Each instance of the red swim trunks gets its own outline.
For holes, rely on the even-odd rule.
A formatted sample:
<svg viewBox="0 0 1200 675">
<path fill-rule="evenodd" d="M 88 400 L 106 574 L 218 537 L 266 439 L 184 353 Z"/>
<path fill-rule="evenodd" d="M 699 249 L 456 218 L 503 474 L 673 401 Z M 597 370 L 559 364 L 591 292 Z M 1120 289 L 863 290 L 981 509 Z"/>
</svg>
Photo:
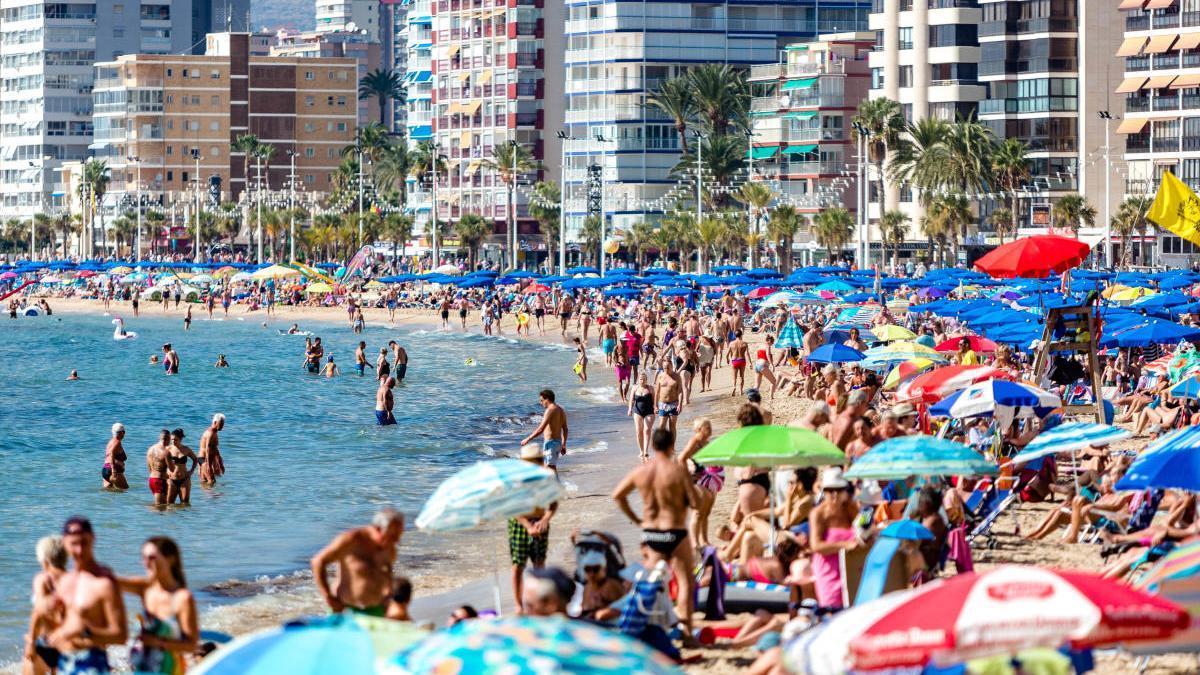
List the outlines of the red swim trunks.
<svg viewBox="0 0 1200 675">
<path fill-rule="evenodd" d="M 149 490 L 154 494 L 158 494 L 165 491 L 165 483 L 163 479 L 154 477 L 148 479 Z"/>
<path fill-rule="evenodd" d="M 733 358 L 730 363 L 732 367 L 737 370 L 745 369 L 747 363 L 745 359 L 741 358 Z"/>
</svg>

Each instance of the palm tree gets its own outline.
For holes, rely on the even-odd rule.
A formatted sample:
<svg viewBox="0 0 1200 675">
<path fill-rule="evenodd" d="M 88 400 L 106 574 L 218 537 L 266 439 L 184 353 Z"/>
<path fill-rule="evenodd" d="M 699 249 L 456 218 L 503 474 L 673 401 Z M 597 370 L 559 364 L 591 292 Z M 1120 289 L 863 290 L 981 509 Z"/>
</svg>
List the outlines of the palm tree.
<svg viewBox="0 0 1200 675">
<path fill-rule="evenodd" d="M 685 77 L 676 77 L 663 81 L 658 90 L 650 93 L 647 97 L 647 106 L 656 108 L 670 118 L 679 138 L 681 153 L 686 156 L 689 152 L 689 148 L 687 140 L 688 125 L 694 118 L 696 114 L 696 105 L 690 83 Z"/>
<path fill-rule="evenodd" d="M 957 259 L 957 245 L 973 217 L 967 199 L 961 195 L 951 194 L 941 194 L 931 199 L 928 206 L 925 224 L 927 235 L 938 243 L 939 257 L 939 264 L 946 265 L 945 254 L 948 245 L 953 251 L 953 255 Z"/>
<path fill-rule="evenodd" d="M 1017 138 L 1006 138 L 993 149 L 991 157 L 992 171 L 998 185 L 1008 193 L 1010 204 L 1008 210 L 1008 227 L 997 227 L 1000 245 L 1004 243 L 1005 231 L 1015 225 L 1013 217 L 1020 212 L 1018 202 L 1017 189 L 1031 177 L 1031 163 L 1027 156 L 1028 146 Z M 993 213 L 993 225 L 995 222 Z"/>
<path fill-rule="evenodd" d="M 758 234 L 760 228 L 761 220 L 771 202 L 776 198 L 777 194 L 765 182 L 757 181 L 746 181 L 735 195 L 735 199 L 748 207 L 751 227 L 751 232 Z M 750 265 L 753 269 L 759 267 L 758 250 L 756 246 L 751 249 Z"/>
<path fill-rule="evenodd" d="M 1147 215 L 1153 203 L 1153 198 L 1147 195 L 1135 195 L 1126 198 L 1119 206 L 1116 214 L 1112 219 L 1112 230 L 1121 237 L 1122 245 L 1120 266 L 1124 267 L 1130 264 L 1132 249 L 1130 245 L 1134 233 L 1145 234 L 1149 227 Z M 1145 264 L 1143 247 L 1141 262 Z"/>
<path fill-rule="evenodd" d="M 852 121 L 855 125 L 855 137 L 858 133 L 858 128 L 864 129 L 867 135 L 868 160 L 876 164 L 879 183 L 879 199 L 882 209 L 886 207 L 886 190 L 884 164 L 889 152 L 898 142 L 906 128 L 901 103 L 884 97 L 865 100 L 858 107 L 857 112 Z"/>
<path fill-rule="evenodd" d="M 438 177 L 447 175 L 448 160 L 445 155 L 441 153 L 433 141 L 425 140 L 419 142 L 410 154 L 409 160 L 410 174 L 424 187 L 428 187 L 432 183 L 435 172 Z"/>
<path fill-rule="evenodd" d="M 818 214 L 814 220 L 814 232 L 817 242 L 828 250 L 828 258 L 831 263 L 835 260 L 835 251 L 841 251 L 852 238 L 853 230 L 853 218 L 845 207 L 832 207 Z"/>
<path fill-rule="evenodd" d="M 238 216 L 237 205 L 231 202 L 225 202 L 218 207 L 217 212 L 218 215 L 215 223 L 216 237 L 227 240 L 232 249 L 235 240 L 241 229 L 241 222 Z"/>
<path fill-rule="evenodd" d="M 93 226 L 96 217 L 99 213 L 102 241 L 102 248 L 107 249 L 106 235 L 103 222 L 103 212 L 99 206 L 106 192 L 111 180 L 110 171 L 107 165 L 106 161 L 93 158 L 85 162 L 82 169 L 82 181 L 79 189 L 86 191 L 85 211 L 88 217 L 87 255 L 91 255 L 93 251 Z"/>
<path fill-rule="evenodd" d="M 767 224 L 767 232 L 776 245 L 776 264 L 780 272 L 785 275 L 790 274 L 792 267 L 792 252 L 795 236 L 808 225 L 807 217 L 799 213 L 794 206 L 787 204 L 781 204 L 771 210 Z"/>
<path fill-rule="evenodd" d="M 587 261 L 591 264 L 595 264 L 598 259 L 597 255 L 601 246 L 602 224 L 599 214 L 589 214 L 585 219 L 582 226 L 580 234 L 584 242 L 584 248 L 587 252 L 586 257 Z"/>
<path fill-rule="evenodd" d="M 1013 213 L 1008 207 L 1001 207 L 993 211 L 988 220 L 995 230 L 999 238 L 999 242 L 1003 245 L 1005 234 L 1014 227 L 1013 218 Z"/>
<path fill-rule="evenodd" d="M 879 222 L 879 227 L 883 246 L 892 246 L 892 267 L 895 268 L 898 263 L 899 248 L 906 238 L 911 220 L 907 214 L 898 210 L 889 210 L 884 212 Z"/>
<path fill-rule="evenodd" d="M 1071 230 L 1073 234 L 1077 236 L 1081 225 L 1093 226 L 1097 215 L 1097 210 L 1080 194 L 1068 194 L 1059 198 L 1052 209 L 1055 222 Z"/>
<path fill-rule="evenodd" d="M 637 268 L 641 269 L 643 265 L 643 253 L 645 248 L 652 242 L 655 231 L 653 226 L 648 222 L 641 220 L 633 224 L 625 233 L 625 241 L 633 252 L 635 257 L 635 263 Z"/>
<path fill-rule="evenodd" d="M 113 232 L 115 241 L 114 255 L 118 257 L 122 256 L 123 244 L 130 242 L 135 235 L 136 225 L 135 214 L 131 212 L 125 212 L 116 218 L 112 223 Z"/>
<path fill-rule="evenodd" d="M 933 190 L 941 186 L 943 182 L 943 167 L 948 162 L 947 151 L 944 141 L 949 133 L 949 123 L 935 118 L 925 118 L 914 123 L 906 125 L 905 132 L 896 145 L 894 154 L 888 166 L 891 179 L 901 183 L 906 183 L 920 191 L 919 198 L 922 204 L 927 204 Z"/>
<path fill-rule="evenodd" d="M 383 220 L 383 234 L 393 242 L 393 264 L 397 261 L 399 256 L 406 255 L 407 244 L 413 234 L 414 220 L 412 216 L 400 213 L 389 213 Z"/>
<path fill-rule="evenodd" d="M 491 227 L 488 221 L 478 214 L 472 213 L 467 213 L 462 215 L 453 227 L 461 243 L 467 247 L 468 251 L 469 269 L 475 269 L 478 248 L 483 239 L 491 232 Z"/>
<path fill-rule="evenodd" d="M 383 148 L 373 165 L 373 178 L 377 190 L 385 194 L 394 191 L 398 194 L 398 202 L 400 206 L 407 206 L 407 179 L 411 170 L 411 154 L 402 136 L 396 143 L 391 143 Z"/>
<path fill-rule="evenodd" d="M 270 161 L 276 153 L 276 147 L 270 144 L 261 143 L 256 146 L 254 153 L 254 158 L 261 163 L 262 174 L 265 180 L 265 184 L 260 182 L 260 189 L 270 190 L 270 176 L 269 172 L 270 166 Z"/>
<path fill-rule="evenodd" d="M 558 240 L 561 235 L 561 216 L 560 211 L 561 201 L 561 192 L 557 183 L 550 181 L 540 181 L 533 186 L 528 207 L 530 216 L 538 222 L 540 231 L 545 239 L 548 253 L 548 260 L 554 260 L 554 242 Z"/>
<path fill-rule="evenodd" d="M 406 98 L 406 90 L 404 86 L 402 77 L 394 70 L 376 69 L 366 74 L 359 80 L 358 91 L 358 97 L 361 101 L 375 96 L 379 106 L 379 119 L 390 128 L 390 124 L 387 120 L 387 106 L 390 101 L 396 101 L 402 104 Z"/>
<path fill-rule="evenodd" d="M 710 135 L 722 135 L 732 130 L 744 131 L 748 129 L 747 123 L 749 110 L 750 94 L 744 71 L 722 63 L 706 63 L 688 71 L 685 77 L 691 89 L 697 115 L 703 121 L 704 131 Z"/>
<path fill-rule="evenodd" d="M 243 191 L 248 191 L 250 183 L 250 173 L 249 169 L 252 158 L 256 155 L 260 142 L 257 136 L 253 134 L 243 134 L 236 137 L 231 146 L 232 153 L 243 153 Z"/>
<path fill-rule="evenodd" d="M 946 156 L 949 165 L 942 167 L 943 175 L 939 187 L 951 192 L 964 195 L 986 192 L 992 181 L 992 170 L 991 155 L 994 144 L 994 137 L 990 128 L 974 119 L 973 115 L 949 126 L 949 132 L 943 141 L 947 149 Z"/>
<path fill-rule="evenodd" d="M 161 235 L 164 222 L 165 222 L 165 216 L 160 210 L 148 210 L 144 217 L 147 233 L 149 235 L 152 249 L 156 247 L 156 243 Z M 66 241 L 64 238 L 64 252 Z"/>
<path fill-rule="evenodd" d="M 481 165 L 496 173 L 505 185 L 507 191 L 506 216 L 507 235 L 511 267 L 516 268 L 516 252 L 519 245 L 516 229 L 516 219 L 514 193 L 517 181 L 522 174 L 536 169 L 537 163 L 525 145 L 513 141 L 499 143 L 494 146 L 492 156 L 482 160 Z"/>
<path fill-rule="evenodd" d="M 710 215 L 699 222 L 696 228 L 696 236 L 701 252 L 697 273 L 704 273 L 708 269 L 710 257 L 715 251 L 716 244 L 724 237 L 727 228 L 724 222 L 718 217 Z"/>
</svg>

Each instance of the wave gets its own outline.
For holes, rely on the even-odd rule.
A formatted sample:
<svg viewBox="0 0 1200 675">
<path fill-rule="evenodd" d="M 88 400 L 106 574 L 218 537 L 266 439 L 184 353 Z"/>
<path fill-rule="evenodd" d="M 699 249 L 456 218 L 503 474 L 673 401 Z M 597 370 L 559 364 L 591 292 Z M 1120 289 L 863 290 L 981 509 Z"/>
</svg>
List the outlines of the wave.
<svg viewBox="0 0 1200 675">
<path fill-rule="evenodd" d="M 476 448 L 477 451 L 487 456 L 492 457 L 496 457 L 497 455 L 495 448 L 490 445 L 486 444 L 482 444 Z"/>
<path fill-rule="evenodd" d="M 607 451 L 609 447 L 607 441 L 594 441 L 580 446 L 568 446 L 568 450 L 569 454 L 590 454 L 603 452 Z"/>
<path fill-rule="evenodd" d="M 569 495 L 573 495 L 578 494 L 580 489 L 578 484 L 566 479 L 562 479 L 561 483 L 565 492 Z"/>
<path fill-rule="evenodd" d="M 584 387 L 579 390 L 579 394 L 581 397 L 592 401 L 604 403 L 614 403 L 617 399 L 618 393 L 616 388 L 612 386 L 607 386 L 603 387 Z"/>
</svg>

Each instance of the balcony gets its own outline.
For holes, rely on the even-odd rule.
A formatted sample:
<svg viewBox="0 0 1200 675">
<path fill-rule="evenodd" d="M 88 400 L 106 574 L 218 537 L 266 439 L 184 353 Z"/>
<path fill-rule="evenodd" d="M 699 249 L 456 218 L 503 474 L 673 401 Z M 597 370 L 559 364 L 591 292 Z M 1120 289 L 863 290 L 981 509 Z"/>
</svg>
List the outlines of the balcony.
<svg viewBox="0 0 1200 675">
<path fill-rule="evenodd" d="M 1179 52 L 1174 51 L 1164 54 L 1156 55 L 1153 60 L 1155 70 L 1172 69 L 1179 67 Z"/>
<path fill-rule="evenodd" d="M 1160 136 L 1152 137 L 1151 142 L 1151 146 L 1154 152 L 1158 153 L 1165 152 L 1169 153 L 1178 152 L 1180 148 L 1180 136 L 1176 135 L 1170 136 Z"/>
<path fill-rule="evenodd" d="M 1150 18 L 1148 14 L 1136 15 L 1137 14 L 1132 14 L 1126 17 L 1126 31 L 1137 31 L 1148 30 L 1150 25 Z"/>
<path fill-rule="evenodd" d="M 1157 111 L 1174 111 L 1180 108 L 1179 96 L 1177 91 L 1165 96 L 1160 94 L 1154 96 L 1152 100 L 1152 110 Z"/>
<path fill-rule="evenodd" d="M 1126 98 L 1125 108 L 1126 112 L 1148 112 L 1150 109 L 1150 96 L 1130 96 Z"/>
<path fill-rule="evenodd" d="M 1177 9 L 1174 11 L 1162 11 L 1156 12 L 1152 19 L 1152 24 L 1154 29 L 1172 28 L 1176 28 L 1180 27 L 1180 15 Z"/>
<path fill-rule="evenodd" d="M 1138 57 L 1130 57 L 1126 58 L 1126 70 L 1132 72 L 1145 71 L 1150 69 L 1151 61 L 1150 56 L 1140 56 Z"/>
<path fill-rule="evenodd" d="M 779 164 L 779 175 L 837 175 L 846 169 L 846 164 L 839 162 L 821 161 L 784 161 Z M 766 173 L 770 173 L 768 169 Z"/>
<path fill-rule="evenodd" d="M 1127 136 L 1126 141 L 1126 152 L 1148 152 L 1150 148 L 1150 139 L 1149 134 L 1136 134 Z"/>
<path fill-rule="evenodd" d="M 1191 27 L 1200 26 L 1200 11 L 1186 11 L 1181 13 L 1181 22 L 1184 27 Z"/>
<path fill-rule="evenodd" d="M 1153 194 L 1157 189 L 1157 181 L 1146 179 L 1125 179 L 1125 194 Z"/>
</svg>

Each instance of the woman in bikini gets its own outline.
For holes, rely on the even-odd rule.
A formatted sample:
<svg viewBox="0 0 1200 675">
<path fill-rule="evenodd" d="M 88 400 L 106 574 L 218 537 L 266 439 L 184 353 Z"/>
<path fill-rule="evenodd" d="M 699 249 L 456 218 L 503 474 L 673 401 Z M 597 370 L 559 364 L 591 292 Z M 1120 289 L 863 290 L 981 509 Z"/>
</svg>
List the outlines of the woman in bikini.
<svg viewBox="0 0 1200 675">
<path fill-rule="evenodd" d="M 147 539 L 142 548 L 142 561 L 147 576 L 128 578 L 119 576 L 118 581 L 121 591 L 140 596 L 144 610 L 138 617 L 142 628 L 130 651 L 130 665 L 135 672 L 180 675 L 186 670 L 186 657 L 195 650 L 199 639 L 199 624 L 194 595 L 187 589 L 179 548 L 171 538 L 156 536 Z"/>
<path fill-rule="evenodd" d="M 844 477 L 839 467 L 829 467 L 822 476 L 821 485 L 823 497 L 821 502 L 809 515 L 809 535 L 811 548 L 813 552 L 812 571 L 818 604 L 824 608 L 839 609 L 843 607 L 843 582 L 840 569 L 839 552 L 843 550 L 850 551 L 862 545 L 852 524 L 859 511 L 852 493 L 852 487 Z"/>
<path fill-rule="evenodd" d="M 689 527 L 693 542 L 698 549 L 710 545 L 708 537 L 708 519 L 715 502 L 716 496 L 723 486 L 724 478 L 724 471 L 722 467 L 697 465 L 690 459 L 711 441 L 712 431 L 711 421 L 706 418 L 697 418 L 693 423 L 694 433 L 677 459 L 688 468 L 698 489 L 699 503 L 694 506 L 694 516 Z"/>
<path fill-rule="evenodd" d="M 36 543 L 35 554 L 41 570 L 33 579 L 31 602 L 32 608 L 29 632 L 26 636 L 25 652 L 22 667 L 22 675 L 46 675 L 52 673 L 58 662 L 58 653 L 44 642 L 43 638 L 59 626 L 64 618 L 62 605 L 56 599 L 55 592 L 60 580 L 67 570 L 68 556 L 62 542 L 62 536 L 45 536 Z"/>
<path fill-rule="evenodd" d="M 641 462 L 648 461 L 649 441 L 654 426 L 656 405 L 654 390 L 649 384 L 647 372 L 643 372 L 638 375 L 637 382 L 629 393 L 627 410 L 627 414 L 634 418 L 636 439 L 638 444 Z"/>
<path fill-rule="evenodd" d="M 737 503 L 731 515 L 731 525 L 728 530 L 722 530 L 727 538 L 745 517 L 769 507 L 769 499 L 770 479 L 768 470 L 754 467 L 739 467 L 735 475 L 737 479 Z M 738 422 L 741 427 L 760 425 L 764 423 L 762 414 L 759 408 L 752 404 L 743 404 L 738 413 Z"/>
</svg>

